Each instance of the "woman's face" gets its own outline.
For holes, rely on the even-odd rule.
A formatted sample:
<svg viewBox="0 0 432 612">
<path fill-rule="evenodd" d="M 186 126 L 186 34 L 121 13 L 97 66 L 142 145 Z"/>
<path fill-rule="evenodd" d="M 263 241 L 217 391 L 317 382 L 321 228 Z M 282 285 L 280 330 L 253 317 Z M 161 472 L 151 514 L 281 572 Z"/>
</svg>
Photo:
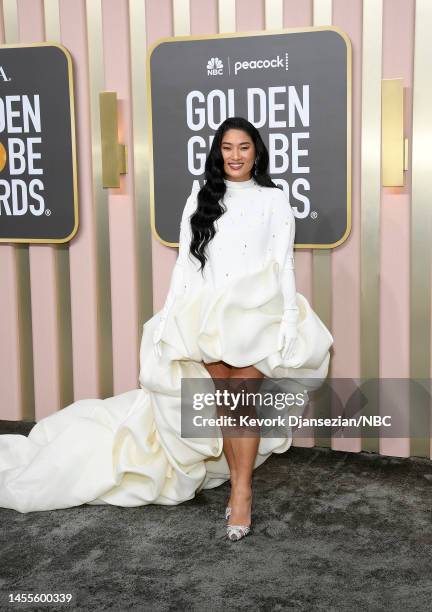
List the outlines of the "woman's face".
<svg viewBox="0 0 432 612">
<path fill-rule="evenodd" d="M 243 181 L 251 178 L 251 173 L 256 156 L 254 143 L 246 131 L 238 129 L 228 129 L 225 133 L 222 139 L 221 146 L 221 152 L 223 157 L 225 177 L 227 180 L 238 181 Z"/>
</svg>

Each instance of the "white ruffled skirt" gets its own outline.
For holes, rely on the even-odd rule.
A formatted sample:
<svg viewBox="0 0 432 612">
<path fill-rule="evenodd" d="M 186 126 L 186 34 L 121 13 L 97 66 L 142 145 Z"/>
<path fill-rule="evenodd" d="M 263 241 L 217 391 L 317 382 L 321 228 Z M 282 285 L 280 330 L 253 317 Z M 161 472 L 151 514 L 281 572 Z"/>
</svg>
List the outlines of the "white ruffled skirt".
<svg viewBox="0 0 432 612">
<path fill-rule="evenodd" d="M 159 320 L 159 312 L 144 324 L 140 350 L 140 388 L 105 399 L 79 400 L 38 422 L 27 435 L 0 435 L 0 507 L 15 509 L 21 513 L 71 507 L 83 504 L 111 504 L 130 507 L 151 504 L 178 504 L 193 497 L 201 488 L 212 488 L 229 479 L 229 469 L 222 451 L 222 437 L 206 438 L 181 438 L 181 378 L 211 378 L 203 364 L 221 360 L 238 367 L 253 365 L 267 377 L 283 379 L 290 387 L 298 381 L 303 390 L 306 384 L 312 389 L 319 387 L 327 376 L 332 336 L 302 295 L 297 292 L 297 304 L 299 308 L 297 348 L 290 360 L 284 363 L 276 346 L 284 301 L 278 282 L 278 264 L 272 261 L 264 270 L 242 277 L 220 290 L 205 285 L 193 295 L 177 300 L 169 312 L 164 333 L 161 359 L 155 357 L 152 337 Z M 292 430 L 287 427 L 282 438 L 261 437 L 255 467 L 261 464 L 272 452 L 281 453 L 291 447 Z"/>
</svg>

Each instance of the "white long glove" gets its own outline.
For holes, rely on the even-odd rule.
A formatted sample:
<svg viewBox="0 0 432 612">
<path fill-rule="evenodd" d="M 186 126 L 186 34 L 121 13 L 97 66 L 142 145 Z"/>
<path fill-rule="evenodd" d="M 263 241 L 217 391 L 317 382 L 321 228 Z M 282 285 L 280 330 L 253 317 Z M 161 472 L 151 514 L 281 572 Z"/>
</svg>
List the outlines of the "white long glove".
<svg viewBox="0 0 432 612">
<path fill-rule="evenodd" d="M 297 326 L 298 312 L 298 308 L 296 304 L 296 291 L 294 271 L 294 256 L 288 255 L 286 261 L 285 267 L 282 271 L 280 279 L 282 292 L 284 297 L 284 311 L 279 330 L 278 339 L 278 350 L 281 350 L 281 355 L 284 360 L 289 359 L 295 352 L 298 339 Z"/>
<path fill-rule="evenodd" d="M 180 227 L 179 242 L 179 251 L 176 263 L 173 269 L 168 294 L 164 305 L 160 314 L 160 320 L 153 334 L 154 354 L 159 358 L 162 353 L 162 343 L 161 341 L 169 312 L 177 297 L 181 296 L 188 290 L 187 285 L 191 270 L 195 270 L 190 262 L 189 255 L 189 250 L 191 239 L 190 217 L 196 208 L 196 193 L 192 192 L 186 202 L 182 215 Z"/>
<path fill-rule="evenodd" d="M 153 336 L 153 340 L 155 355 L 160 358 L 162 351 L 161 340 L 165 327 L 169 311 L 177 296 L 182 295 L 183 293 L 183 268 L 178 258 L 172 272 L 169 291 L 163 308 L 162 308 L 158 325 L 155 330 Z"/>
</svg>

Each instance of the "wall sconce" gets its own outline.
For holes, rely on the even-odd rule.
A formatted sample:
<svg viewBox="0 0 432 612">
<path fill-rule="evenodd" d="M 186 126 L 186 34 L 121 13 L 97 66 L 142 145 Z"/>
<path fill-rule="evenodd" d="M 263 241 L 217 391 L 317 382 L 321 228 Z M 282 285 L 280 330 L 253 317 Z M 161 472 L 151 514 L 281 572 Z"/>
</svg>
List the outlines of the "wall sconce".
<svg viewBox="0 0 432 612">
<path fill-rule="evenodd" d="M 117 93 L 112 91 L 99 92 L 100 123 L 102 154 L 102 180 L 103 188 L 109 188 L 120 187 L 120 174 L 127 174 L 127 149 L 125 145 L 118 143 L 118 125 L 117 102 Z"/>
<path fill-rule="evenodd" d="M 403 136 L 404 118 L 403 79 L 382 79 L 381 130 L 382 186 L 404 186 L 404 173 L 408 168 L 408 139 Z"/>
</svg>

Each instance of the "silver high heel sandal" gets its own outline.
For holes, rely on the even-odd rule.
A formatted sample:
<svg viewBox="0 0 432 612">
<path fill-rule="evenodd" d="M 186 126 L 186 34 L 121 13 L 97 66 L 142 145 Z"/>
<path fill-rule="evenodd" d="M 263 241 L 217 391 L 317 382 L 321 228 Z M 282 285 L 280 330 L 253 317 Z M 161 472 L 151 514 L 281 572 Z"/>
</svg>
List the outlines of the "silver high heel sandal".
<svg viewBox="0 0 432 612">
<path fill-rule="evenodd" d="M 241 525 L 231 525 L 227 524 L 226 527 L 226 534 L 227 538 L 231 541 L 237 541 L 245 537 L 251 533 L 251 526 Z M 232 510 L 230 506 L 227 506 L 225 510 L 225 517 L 227 521 L 231 515 Z"/>
<path fill-rule="evenodd" d="M 241 539 L 251 533 L 251 526 L 233 525 L 227 525 L 226 529 L 226 533 L 227 537 L 230 541 L 237 541 Z"/>
</svg>

